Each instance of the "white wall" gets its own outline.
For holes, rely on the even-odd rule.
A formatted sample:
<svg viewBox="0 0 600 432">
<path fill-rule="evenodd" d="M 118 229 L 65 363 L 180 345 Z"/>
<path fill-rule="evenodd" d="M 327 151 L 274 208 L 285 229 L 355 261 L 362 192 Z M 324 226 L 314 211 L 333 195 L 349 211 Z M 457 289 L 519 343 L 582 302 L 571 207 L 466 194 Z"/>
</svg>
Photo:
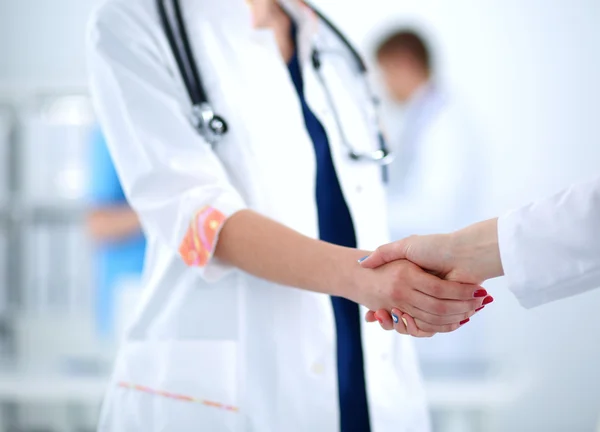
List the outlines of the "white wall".
<svg viewBox="0 0 600 432">
<path fill-rule="evenodd" d="M 86 21 L 89 11 L 96 0 L 0 0 L 0 93 L 22 93 L 22 91 L 82 88 L 86 83 L 84 57 L 84 34 Z"/>
<path fill-rule="evenodd" d="M 378 22 L 422 22 L 435 32 L 438 47 L 443 51 L 443 77 L 468 103 L 482 128 L 493 162 L 489 169 L 492 186 L 489 192 L 488 213 L 495 214 L 600 172 L 600 83 L 600 4 L 595 0 L 498 0 L 483 2 L 477 0 L 423 1 L 372 0 L 368 2 L 345 2 L 321 0 L 320 4 L 360 43 L 366 47 Z M 497 300 L 486 312 L 490 321 L 487 337 L 487 347 L 505 367 L 528 371 L 535 383 L 531 390 L 506 410 L 496 415 L 495 430 L 503 432 L 577 432 L 592 431 L 600 417 L 600 334 L 600 291 L 530 311 L 523 310 L 505 289 L 501 280 L 489 284 Z"/>
</svg>

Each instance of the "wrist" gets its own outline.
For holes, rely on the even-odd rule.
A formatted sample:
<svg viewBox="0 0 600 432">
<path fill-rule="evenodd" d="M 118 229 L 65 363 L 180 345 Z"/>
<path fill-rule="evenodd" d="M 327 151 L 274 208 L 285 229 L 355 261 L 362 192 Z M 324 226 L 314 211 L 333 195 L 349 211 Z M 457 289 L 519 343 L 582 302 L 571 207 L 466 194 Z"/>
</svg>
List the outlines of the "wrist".
<svg viewBox="0 0 600 432">
<path fill-rule="evenodd" d="M 502 266 L 498 241 L 497 219 L 491 219 L 470 226 L 451 235 L 451 255 L 454 259 L 456 267 L 467 270 L 472 274 L 477 275 L 483 281 L 504 275 Z"/>
<path fill-rule="evenodd" d="M 336 255 L 337 265 L 333 266 L 332 271 L 333 282 L 331 295 L 346 298 L 355 302 L 359 303 L 360 295 L 365 286 L 365 277 L 369 272 L 364 269 L 359 265 L 358 261 L 362 258 L 369 254 L 369 252 L 355 249 L 345 248 L 340 248 L 340 253 Z"/>
</svg>

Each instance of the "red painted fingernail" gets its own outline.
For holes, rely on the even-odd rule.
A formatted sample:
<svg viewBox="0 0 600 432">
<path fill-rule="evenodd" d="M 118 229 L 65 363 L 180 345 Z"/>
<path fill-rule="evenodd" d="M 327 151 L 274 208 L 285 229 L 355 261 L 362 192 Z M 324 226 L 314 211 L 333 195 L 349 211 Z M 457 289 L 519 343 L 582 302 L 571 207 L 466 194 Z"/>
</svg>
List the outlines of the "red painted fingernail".
<svg viewBox="0 0 600 432">
<path fill-rule="evenodd" d="M 479 298 L 486 297 L 488 294 L 486 290 L 484 289 L 480 289 L 474 292 L 474 296 L 475 298 Z"/>
<path fill-rule="evenodd" d="M 477 312 L 478 312 L 484 309 L 486 307 L 484 306 L 481 307 L 475 310 Z"/>
<path fill-rule="evenodd" d="M 483 302 L 483 305 L 486 305 L 492 303 L 494 300 L 495 299 L 491 296 L 489 296 L 485 298 Z"/>
<path fill-rule="evenodd" d="M 467 319 L 461 322 L 460 323 L 461 326 L 469 322 L 470 320 L 471 319 Z"/>
</svg>

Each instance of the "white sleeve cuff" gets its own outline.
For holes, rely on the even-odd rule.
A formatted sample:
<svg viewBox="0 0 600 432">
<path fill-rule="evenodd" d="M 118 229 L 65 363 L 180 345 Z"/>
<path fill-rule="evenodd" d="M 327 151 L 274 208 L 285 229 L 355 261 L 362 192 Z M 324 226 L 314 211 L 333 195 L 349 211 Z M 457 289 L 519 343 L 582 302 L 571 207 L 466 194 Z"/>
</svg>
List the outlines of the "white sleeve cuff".
<svg viewBox="0 0 600 432">
<path fill-rule="evenodd" d="M 498 219 L 498 241 L 502 264 L 508 288 L 514 293 L 524 307 L 533 307 L 528 305 L 529 301 L 524 303 L 523 299 L 527 296 L 528 292 L 523 282 L 525 278 L 524 274 L 523 263 L 520 257 L 516 235 L 518 228 L 517 219 L 515 216 L 515 211 L 511 211 Z"/>
<path fill-rule="evenodd" d="M 544 236 L 536 236 L 533 232 L 535 226 L 544 221 L 532 220 L 528 216 L 529 207 L 509 212 L 498 220 L 498 239 L 502 263 L 508 288 L 512 291 L 522 306 L 526 308 L 533 308 L 548 303 L 585 292 L 596 286 L 600 276 L 600 269 L 584 272 L 569 271 L 565 270 L 565 266 L 570 267 L 571 263 L 564 263 L 553 250 L 557 248 L 547 237 L 551 237 L 551 232 Z"/>
</svg>

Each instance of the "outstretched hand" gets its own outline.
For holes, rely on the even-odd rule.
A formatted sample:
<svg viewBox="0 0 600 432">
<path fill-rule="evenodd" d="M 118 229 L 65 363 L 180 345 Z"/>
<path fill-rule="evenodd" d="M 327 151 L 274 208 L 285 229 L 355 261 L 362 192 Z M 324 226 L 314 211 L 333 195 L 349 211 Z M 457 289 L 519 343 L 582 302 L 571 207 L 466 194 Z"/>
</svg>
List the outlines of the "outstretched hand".
<svg viewBox="0 0 600 432">
<path fill-rule="evenodd" d="M 361 279 L 356 281 L 361 290 L 357 290 L 352 300 L 373 310 L 385 309 L 390 311 L 395 308 L 409 314 L 423 333 L 444 333 L 454 331 L 466 322 L 481 307 L 488 293 L 478 285 L 466 284 L 443 280 L 425 271 L 420 267 L 407 260 L 397 260 L 382 265 L 377 268 L 361 274 Z M 388 315 L 381 318 L 388 320 L 393 318 Z"/>
<path fill-rule="evenodd" d="M 497 220 L 493 219 L 470 227 L 452 234 L 421 236 L 414 236 L 382 246 L 360 263 L 363 268 L 374 269 L 391 262 L 404 259 L 410 261 L 438 277 L 451 281 L 478 285 L 486 280 L 503 274 L 497 238 Z M 380 309 L 376 312 L 368 312 L 366 318 L 369 323 L 378 320 L 383 328 L 387 330 L 394 330 L 404 334 L 410 334 L 416 337 L 430 337 L 432 332 L 424 331 L 419 320 L 415 320 L 404 311 Z M 486 297 L 478 311 L 494 300 L 490 297 Z M 468 320 L 461 323 L 466 324 Z"/>
</svg>

